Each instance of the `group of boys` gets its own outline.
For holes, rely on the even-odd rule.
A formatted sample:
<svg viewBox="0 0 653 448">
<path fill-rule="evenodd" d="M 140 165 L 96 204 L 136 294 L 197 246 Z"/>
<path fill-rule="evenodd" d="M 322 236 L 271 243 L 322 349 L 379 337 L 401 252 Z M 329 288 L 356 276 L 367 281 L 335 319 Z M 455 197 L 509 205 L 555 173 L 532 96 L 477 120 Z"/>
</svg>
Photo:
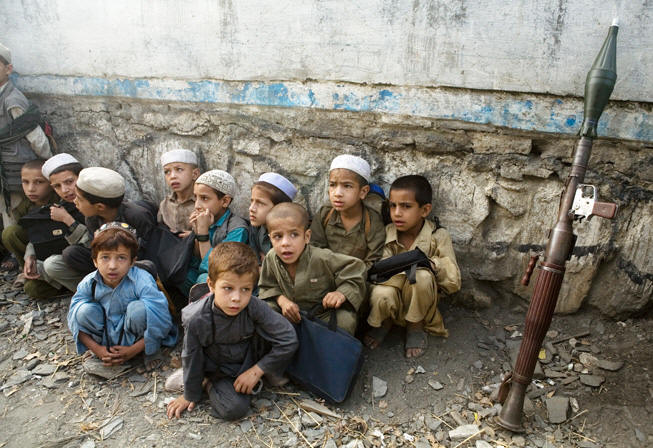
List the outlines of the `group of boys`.
<svg viewBox="0 0 653 448">
<path fill-rule="evenodd" d="M 176 286 L 187 296 L 195 285 L 207 284 L 209 292 L 183 309 L 181 315 L 184 334 L 181 371 L 176 372 L 183 394 L 168 405 L 168 417 L 179 417 L 184 410 L 193 408 L 206 390 L 216 416 L 228 419 L 239 418 L 248 411 L 250 395 L 258 389 L 263 379 L 274 386 L 285 383 L 284 372 L 299 344 L 293 325 L 302 322 L 302 312 L 315 311 L 325 321 L 334 312 L 338 327 L 355 336 L 361 317 L 369 326 L 362 339 L 369 348 L 376 349 L 394 324 L 406 327 L 405 352 L 407 358 L 420 357 L 427 347 L 427 333 L 447 336 L 437 304 L 440 291 L 451 293 L 460 289 L 460 274 L 448 232 L 430 220 L 432 192 L 429 182 L 421 175 L 402 176 L 392 183 L 386 203 L 390 223 L 384 223 L 383 198 L 372 192 L 371 168 L 363 158 L 347 154 L 336 157 L 329 168 L 328 201 L 310 221 L 306 208 L 292 202 L 298 189 L 279 173 L 264 173 L 252 188 L 249 223 L 229 209 L 238 188 L 233 177 L 223 170 L 211 170 L 201 174 L 196 153 L 179 148 L 161 155 L 164 177 L 171 191 L 157 207 L 124 200 L 125 182 L 121 175 L 104 167 L 83 168 L 73 156 L 32 151 L 33 158 L 21 164 L 20 177 L 25 199 L 10 210 L 16 218 L 34 208 L 49 210 L 50 220 L 60 223 L 68 245 L 60 252 L 39 260 L 24 228 L 17 224 L 4 227 L 2 242 L 21 262 L 25 291 L 33 297 L 51 297 L 67 290 L 73 292 L 67 321 L 80 353 L 90 350 L 105 366 L 121 365 L 143 352 L 146 366 L 162 346 L 175 346 L 178 331 L 151 266 L 139 263 L 154 227 L 161 226 L 181 239 L 193 239 L 185 283 Z M 418 269 L 413 284 L 403 272 L 380 284 L 369 284 L 366 273 L 376 261 L 418 248 L 429 257 L 431 269 Z M 10 54 L 0 46 L 0 95 L 9 84 Z M 5 146 L 1 164 L 5 168 Z"/>
</svg>

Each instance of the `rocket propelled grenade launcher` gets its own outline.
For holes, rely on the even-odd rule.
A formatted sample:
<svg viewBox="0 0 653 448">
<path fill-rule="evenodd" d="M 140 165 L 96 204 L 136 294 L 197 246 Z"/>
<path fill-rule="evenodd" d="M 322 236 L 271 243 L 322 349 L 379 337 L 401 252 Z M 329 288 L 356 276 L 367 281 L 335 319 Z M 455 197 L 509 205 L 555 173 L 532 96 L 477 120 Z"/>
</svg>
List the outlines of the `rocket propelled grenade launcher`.
<svg viewBox="0 0 653 448">
<path fill-rule="evenodd" d="M 616 215 L 617 205 L 596 201 L 596 187 L 583 183 L 592 147 L 592 139 L 597 136 L 597 124 L 613 90 L 617 76 L 616 71 L 616 42 L 618 27 L 615 19 L 601 48 L 586 78 L 584 104 L 584 118 L 580 131 L 580 139 L 574 153 L 574 160 L 561 197 L 556 225 L 550 230 L 543 261 L 539 265 L 537 279 L 525 320 L 524 335 L 513 371 L 506 376 L 500 388 L 499 400 L 504 404 L 496 420 L 499 425 L 511 431 L 519 432 L 523 431 L 521 422 L 526 389 L 531 382 L 541 345 L 551 322 L 564 275 L 566 262 L 570 259 L 576 240 L 572 225 L 574 220 L 590 219 L 594 215 L 610 219 Z M 521 283 L 527 286 L 532 272 L 537 262 L 537 257 L 532 257 Z"/>
</svg>

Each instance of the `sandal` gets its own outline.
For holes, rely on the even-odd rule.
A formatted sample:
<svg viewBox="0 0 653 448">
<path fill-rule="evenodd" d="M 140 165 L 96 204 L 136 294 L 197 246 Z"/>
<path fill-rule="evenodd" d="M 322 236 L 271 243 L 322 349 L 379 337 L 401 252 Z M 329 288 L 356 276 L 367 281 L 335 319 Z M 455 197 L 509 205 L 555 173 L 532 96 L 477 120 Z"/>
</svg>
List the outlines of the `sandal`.
<svg viewBox="0 0 653 448">
<path fill-rule="evenodd" d="M 18 269 L 19 265 L 17 261 L 13 256 L 9 255 L 4 258 L 0 264 L 0 270 L 6 272 L 8 272 L 13 271 Z"/>
<path fill-rule="evenodd" d="M 370 349 L 374 349 L 378 347 L 383 341 L 391 329 L 392 325 L 385 326 L 381 325 L 380 327 L 372 327 L 372 329 L 365 334 L 364 338 L 364 342 L 366 346 Z"/>
<path fill-rule="evenodd" d="M 417 358 L 423 356 L 428 346 L 428 337 L 426 331 L 407 331 L 406 336 L 405 349 L 407 358 Z M 419 349 L 422 351 L 417 354 L 412 356 L 408 356 L 408 349 Z"/>
</svg>

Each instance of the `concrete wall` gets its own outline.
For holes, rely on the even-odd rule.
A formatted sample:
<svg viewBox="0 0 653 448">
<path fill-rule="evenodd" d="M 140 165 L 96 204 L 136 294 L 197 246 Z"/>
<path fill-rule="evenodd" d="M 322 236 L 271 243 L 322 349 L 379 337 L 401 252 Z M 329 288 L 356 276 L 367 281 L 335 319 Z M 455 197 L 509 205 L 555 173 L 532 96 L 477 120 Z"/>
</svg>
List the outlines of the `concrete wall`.
<svg viewBox="0 0 653 448">
<path fill-rule="evenodd" d="M 313 213 L 325 199 L 326 175 L 330 159 L 343 152 L 358 154 L 370 161 L 376 181 L 386 189 L 396 176 L 416 172 L 426 175 L 434 186 L 436 214 L 451 231 L 463 274 L 464 290 L 455 297 L 466 304 L 488 305 L 500 297 L 530 297 L 530 290 L 518 284 L 530 252 L 540 250 L 552 223 L 582 117 L 582 93 L 585 76 L 615 14 L 621 17 L 618 51 L 618 82 L 611 102 L 600 121 L 598 134 L 608 138 L 596 143 L 586 180 L 599 185 L 601 198 L 620 204 L 619 217 L 613 221 L 594 220 L 578 225 L 579 240 L 560 297 L 558 311 L 571 312 L 586 303 L 614 316 L 648 310 L 653 302 L 652 169 L 653 33 L 649 32 L 653 7 L 648 1 L 526 0 L 343 1 L 221 0 L 155 1 L 3 0 L 0 21 L 0 41 L 14 49 L 15 83 L 40 105 L 54 125 L 60 150 L 74 153 L 87 164 L 115 168 L 129 180 L 129 196 L 159 200 L 166 191 L 157 158 L 162 152 L 182 145 L 200 153 L 205 168 L 227 168 L 240 181 L 234 209 L 243 213 L 251 184 L 260 173 L 275 169 L 300 186 L 300 200 Z"/>
</svg>

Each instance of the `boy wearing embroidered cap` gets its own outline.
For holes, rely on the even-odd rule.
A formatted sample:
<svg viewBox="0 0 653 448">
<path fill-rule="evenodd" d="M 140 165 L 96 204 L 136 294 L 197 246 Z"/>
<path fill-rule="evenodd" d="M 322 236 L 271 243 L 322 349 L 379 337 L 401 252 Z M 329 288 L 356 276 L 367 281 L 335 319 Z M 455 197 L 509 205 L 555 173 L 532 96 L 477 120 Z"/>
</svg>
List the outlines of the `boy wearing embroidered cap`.
<svg viewBox="0 0 653 448">
<path fill-rule="evenodd" d="M 117 221 L 124 222 L 135 228 L 139 242 L 139 254 L 143 254 L 147 239 L 155 223 L 155 218 L 148 209 L 132 202 L 123 200 L 125 189 L 125 181 L 119 173 L 103 167 L 91 167 L 82 169 L 77 180 L 75 204 L 77 208 L 85 217 L 85 221 L 90 241 L 101 225 L 107 222 Z M 91 256 L 91 251 L 87 243 L 82 242 L 66 248 L 63 252 L 63 259 L 70 268 L 81 274 L 86 275 L 95 269 Z"/>
<path fill-rule="evenodd" d="M 174 233 L 183 238 L 189 234 L 191 230 L 189 219 L 194 209 L 195 203 L 195 198 L 193 193 L 194 183 L 200 174 L 197 157 L 194 152 L 182 148 L 164 153 L 161 157 L 161 162 L 166 182 L 173 192 L 161 201 L 157 217 L 157 222 L 162 223 Z"/>
<path fill-rule="evenodd" d="M 177 342 L 177 329 L 169 312 L 167 299 L 159 289 L 153 277 L 146 271 L 134 265 L 138 247 L 135 230 L 126 224 L 114 222 L 101 226 L 91 245 L 92 258 L 97 270 L 87 275 L 80 283 L 71 301 L 67 319 L 69 328 L 73 335 L 78 353 L 82 354 L 90 349 L 105 366 L 120 365 L 144 351 L 146 367 L 155 362 L 152 358 L 162 345 L 172 347 Z"/>
<path fill-rule="evenodd" d="M 249 233 L 249 245 L 256 253 L 261 264 L 263 258 L 272 247 L 265 222 L 268 212 L 276 205 L 283 202 L 292 202 L 297 192 L 296 188 L 290 181 L 280 174 L 269 172 L 261 175 L 257 181 L 252 187 L 249 211 L 250 226 Z"/>
<path fill-rule="evenodd" d="M 311 226 L 312 235 L 311 244 L 317 247 L 328 248 L 335 252 L 346 254 L 363 260 L 368 268 L 381 257 L 385 236 L 385 232 L 382 218 L 378 212 L 363 202 L 370 190 L 369 184 L 371 176 L 370 166 L 364 159 L 351 155 L 340 155 L 333 159 L 330 169 L 328 189 L 330 204 L 322 206 L 313 220 Z"/>
<path fill-rule="evenodd" d="M 212 248 L 223 242 L 231 241 L 248 243 L 248 227 L 245 220 L 233 214 L 229 208 L 232 200 L 236 193 L 236 182 L 230 174 L 221 170 L 210 170 L 198 177 L 194 184 L 195 208 L 190 217 L 189 221 L 196 236 L 196 253 L 189 267 L 186 281 L 184 285 L 184 292 L 188 292 L 194 284 L 206 282 L 208 276 L 209 258 Z"/>
</svg>

